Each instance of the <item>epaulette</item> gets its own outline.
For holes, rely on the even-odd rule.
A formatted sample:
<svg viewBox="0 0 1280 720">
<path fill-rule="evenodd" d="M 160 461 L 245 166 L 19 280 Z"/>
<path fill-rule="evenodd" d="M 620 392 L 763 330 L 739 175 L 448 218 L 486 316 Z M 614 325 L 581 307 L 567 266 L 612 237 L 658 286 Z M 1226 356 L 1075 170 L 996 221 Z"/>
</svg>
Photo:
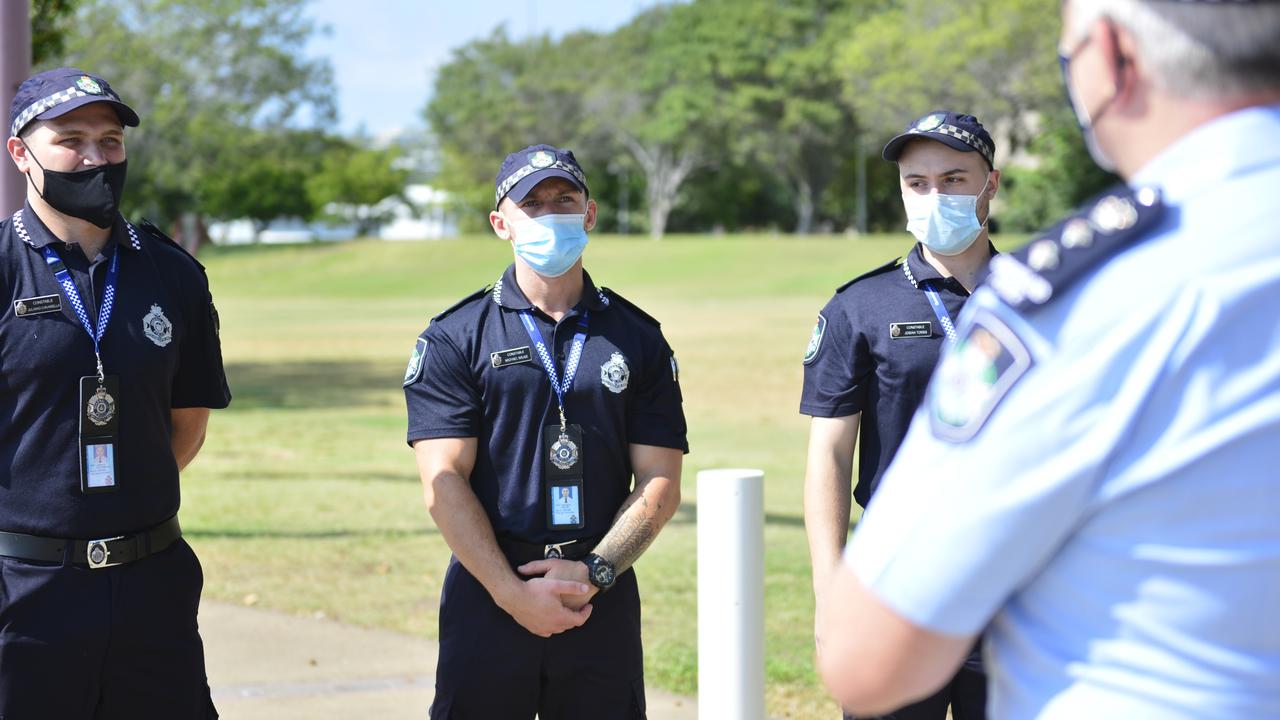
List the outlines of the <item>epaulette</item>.
<svg viewBox="0 0 1280 720">
<path fill-rule="evenodd" d="M 153 223 L 145 218 L 136 226 L 154 238 L 164 242 L 178 249 L 204 272 L 205 268 L 189 251 L 162 231 Z"/>
<path fill-rule="evenodd" d="M 609 288 L 603 286 L 602 290 L 608 297 L 612 301 L 617 301 L 634 312 L 643 319 L 651 323 L 655 326 L 660 327 L 660 322 L 633 303 Z"/>
<path fill-rule="evenodd" d="M 491 288 L 490 286 L 485 286 L 462 299 L 442 312 L 432 317 L 431 321 L 434 322 L 441 320 L 448 316 L 463 306 L 475 300 L 488 294 Z"/>
<path fill-rule="evenodd" d="M 864 279 L 896 269 L 903 258 L 895 258 L 887 263 L 864 273 L 850 280 L 837 288 L 836 293 L 842 292 L 854 284 Z"/>
<path fill-rule="evenodd" d="M 1080 211 L 1041 234 L 1015 253 L 997 255 L 991 259 L 983 283 L 989 285 L 1010 307 L 1020 310 L 1044 305 L 1102 262 L 1145 236 L 1163 218 L 1165 209 L 1158 191 L 1152 188 L 1133 189 L 1119 185 L 1083 205 Z"/>
</svg>

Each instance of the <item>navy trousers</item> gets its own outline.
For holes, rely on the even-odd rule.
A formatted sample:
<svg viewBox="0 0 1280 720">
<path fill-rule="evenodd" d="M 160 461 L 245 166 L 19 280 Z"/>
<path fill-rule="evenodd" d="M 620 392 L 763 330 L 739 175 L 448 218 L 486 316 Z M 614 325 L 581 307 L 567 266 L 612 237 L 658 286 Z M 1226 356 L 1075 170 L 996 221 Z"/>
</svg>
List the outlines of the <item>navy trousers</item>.
<svg viewBox="0 0 1280 720">
<path fill-rule="evenodd" d="M 101 569 L 43 563 L 0 557 L 0 720 L 210 720 L 217 717 L 206 677 L 202 642 L 197 630 L 197 613 L 203 578 L 199 563 L 186 541 L 179 540 L 164 551 L 129 564 Z"/>
<path fill-rule="evenodd" d="M 485 588 L 454 559 L 446 572 L 441 599 L 439 660 L 437 665 L 435 698 L 430 711 L 430 720 L 531 720 L 536 713 L 540 720 L 645 720 L 639 596 L 634 571 L 622 573 L 611 590 L 594 596 L 592 614 L 583 626 L 544 639 L 530 633 L 494 603 Z"/>
</svg>

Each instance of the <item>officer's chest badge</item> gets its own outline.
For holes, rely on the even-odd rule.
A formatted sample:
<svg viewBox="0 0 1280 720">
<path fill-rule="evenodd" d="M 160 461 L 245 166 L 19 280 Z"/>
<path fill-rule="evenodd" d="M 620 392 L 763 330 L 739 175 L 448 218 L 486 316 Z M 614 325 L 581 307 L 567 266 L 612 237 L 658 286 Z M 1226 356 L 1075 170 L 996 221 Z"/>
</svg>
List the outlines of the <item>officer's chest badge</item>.
<svg viewBox="0 0 1280 720">
<path fill-rule="evenodd" d="M 166 347 L 172 340 L 172 325 L 158 304 L 152 304 L 150 312 L 142 319 L 143 329 L 145 336 L 159 347 Z"/>
<path fill-rule="evenodd" d="M 100 386 L 89 400 L 86 409 L 86 416 L 94 425 L 103 426 L 109 422 L 115 414 L 115 401 L 105 388 Z"/>
<path fill-rule="evenodd" d="M 624 356 L 616 352 L 611 354 L 611 359 L 601 366 L 601 381 L 606 388 L 615 393 L 622 393 L 628 386 L 630 372 Z"/>
</svg>

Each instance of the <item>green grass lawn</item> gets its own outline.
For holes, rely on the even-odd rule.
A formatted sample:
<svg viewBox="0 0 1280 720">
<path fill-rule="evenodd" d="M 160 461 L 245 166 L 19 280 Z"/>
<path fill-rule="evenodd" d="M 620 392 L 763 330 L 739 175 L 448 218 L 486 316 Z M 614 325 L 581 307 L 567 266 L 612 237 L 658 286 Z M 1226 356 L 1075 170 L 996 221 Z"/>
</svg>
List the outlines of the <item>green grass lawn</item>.
<svg viewBox="0 0 1280 720">
<path fill-rule="evenodd" d="M 495 238 L 417 243 L 360 242 L 290 247 L 212 248 L 203 255 L 222 320 L 223 351 L 234 399 L 230 409 L 213 413 L 206 447 L 184 477 L 183 526 L 206 566 L 206 596 L 238 603 L 251 596 L 262 606 L 434 637 L 440 582 L 450 552 L 423 507 L 411 451 L 404 443 L 403 371 L 416 337 L 432 316 L 498 276 L 510 260 L 509 246 Z M 683 508 L 637 565 L 644 599 L 647 681 L 685 695 L 696 693 L 695 479 L 698 470 L 721 467 L 761 467 L 765 474 L 767 704 L 771 716 L 801 718 L 834 717 L 812 668 L 812 598 L 800 498 L 808 420 L 797 413 L 804 350 L 817 312 L 839 284 L 909 248 L 907 234 L 851 240 L 843 237 L 670 237 L 662 241 L 596 236 L 587 250 L 587 266 L 597 283 L 613 288 L 658 318 L 679 359 L 692 450 L 685 463 Z"/>
</svg>

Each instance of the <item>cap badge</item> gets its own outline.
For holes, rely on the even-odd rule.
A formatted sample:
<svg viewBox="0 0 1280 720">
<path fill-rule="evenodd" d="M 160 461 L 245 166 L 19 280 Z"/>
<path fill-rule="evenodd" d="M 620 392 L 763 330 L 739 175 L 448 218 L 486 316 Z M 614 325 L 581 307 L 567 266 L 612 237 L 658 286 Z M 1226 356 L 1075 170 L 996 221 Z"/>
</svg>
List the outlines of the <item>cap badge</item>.
<svg viewBox="0 0 1280 720">
<path fill-rule="evenodd" d="M 944 115 L 935 113 L 928 116 L 922 119 L 916 124 L 915 129 L 920 132 L 926 132 L 934 130 L 943 124 L 945 117 Z"/>
<path fill-rule="evenodd" d="M 556 161 L 555 155 L 545 150 L 540 150 L 528 155 L 528 161 L 529 165 L 536 169 L 541 169 L 553 166 Z"/>
<path fill-rule="evenodd" d="M 76 82 L 76 86 L 85 93 L 93 95 L 99 95 L 103 94 L 103 89 L 94 79 L 86 75 L 79 78 Z"/>
</svg>

